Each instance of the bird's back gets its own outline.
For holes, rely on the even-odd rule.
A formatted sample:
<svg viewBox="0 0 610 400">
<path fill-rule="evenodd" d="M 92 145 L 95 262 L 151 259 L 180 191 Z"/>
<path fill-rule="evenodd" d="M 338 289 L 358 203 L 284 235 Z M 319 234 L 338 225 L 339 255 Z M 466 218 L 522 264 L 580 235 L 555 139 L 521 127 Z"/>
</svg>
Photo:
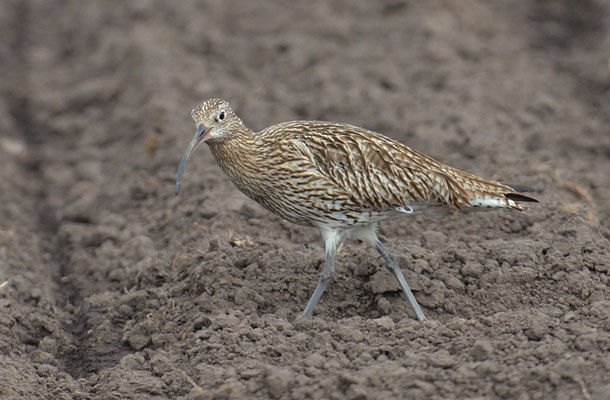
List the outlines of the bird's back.
<svg viewBox="0 0 610 400">
<path fill-rule="evenodd" d="M 445 165 L 388 137 L 352 125 L 315 121 L 293 121 L 272 126 L 252 135 L 250 143 L 242 143 L 253 158 L 239 161 L 240 169 L 256 168 L 256 172 L 240 171 L 228 171 L 220 159 L 220 164 L 242 191 L 275 213 L 293 222 L 309 225 L 321 223 L 343 225 L 358 225 L 445 206 L 457 209 L 473 207 L 525 208 L 517 201 L 535 201 L 507 185 L 477 177 Z"/>
</svg>

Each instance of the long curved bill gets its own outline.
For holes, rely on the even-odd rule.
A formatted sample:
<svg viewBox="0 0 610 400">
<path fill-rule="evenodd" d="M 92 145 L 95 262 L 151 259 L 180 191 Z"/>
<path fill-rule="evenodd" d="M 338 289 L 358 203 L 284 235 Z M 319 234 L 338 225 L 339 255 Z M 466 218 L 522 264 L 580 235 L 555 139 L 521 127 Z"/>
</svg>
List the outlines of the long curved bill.
<svg viewBox="0 0 610 400">
<path fill-rule="evenodd" d="M 176 183 L 175 192 L 177 196 L 180 190 L 180 185 L 183 173 L 186 165 L 191 155 L 195 149 L 200 143 L 208 140 L 210 135 L 209 136 L 210 129 L 206 127 L 202 124 L 197 126 L 197 131 L 195 135 L 186 150 L 182 158 L 178 172 Z"/>
</svg>

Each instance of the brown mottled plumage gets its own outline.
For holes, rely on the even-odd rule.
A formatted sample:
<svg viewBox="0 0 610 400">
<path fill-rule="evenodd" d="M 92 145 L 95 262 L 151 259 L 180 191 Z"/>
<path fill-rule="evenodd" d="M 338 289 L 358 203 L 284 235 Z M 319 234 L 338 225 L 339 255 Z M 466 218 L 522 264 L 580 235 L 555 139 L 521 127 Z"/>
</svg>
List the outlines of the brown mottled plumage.
<svg viewBox="0 0 610 400">
<path fill-rule="evenodd" d="M 360 239 L 375 247 L 384 259 L 387 267 L 394 274 L 420 321 L 425 317 L 409 288 L 395 259 L 377 238 L 376 231 L 378 222 L 439 208 L 467 209 L 484 208 L 508 208 L 524 210 L 519 201 L 537 201 L 520 193 L 528 189 L 484 179 L 447 166 L 390 138 L 352 125 L 315 121 L 294 121 L 271 126 L 259 132 L 254 132 L 247 128 L 225 100 L 213 99 L 204 102 L 191 113 L 198 131 L 182 158 L 176 186 L 177 195 L 185 165 L 196 146 L 203 141 L 207 143 L 221 168 L 241 191 L 270 211 L 296 224 L 314 226 L 321 230 L 326 245 L 327 261 L 318 285 L 304 312 L 308 318 L 334 273 L 334 254 L 338 243 L 344 236 Z"/>
</svg>

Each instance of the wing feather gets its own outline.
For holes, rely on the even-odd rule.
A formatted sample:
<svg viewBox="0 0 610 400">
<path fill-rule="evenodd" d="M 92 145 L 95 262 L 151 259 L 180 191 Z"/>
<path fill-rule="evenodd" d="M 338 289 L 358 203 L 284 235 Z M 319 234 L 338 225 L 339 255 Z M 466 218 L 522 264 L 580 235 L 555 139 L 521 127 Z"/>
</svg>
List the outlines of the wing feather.
<svg viewBox="0 0 610 400">
<path fill-rule="evenodd" d="M 445 174 L 440 169 L 441 164 L 430 158 L 382 135 L 352 126 L 317 122 L 308 124 L 306 129 L 293 129 L 289 126 L 282 127 L 284 131 L 290 131 L 288 143 L 293 143 L 294 148 L 305 158 L 309 159 L 314 166 L 330 183 L 341 187 L 355 204 L 367 209 L 386 209 L 401 206 L 406 208 L 413 203 L 430 203 L 444 204 L 449 200 L 456 206 L 465 200 L 464 191 Z"/>
<path fill-rule="evenodd" d="M 281 135 L 276 138 L 305 158 L 327 183 L 341 189 L 353 204 L 363 208 L 380 210 L 399 207 L 407 208 L 414 204 L 445 205 L 458 209 L 480 204 L 481 200 L 493 198 L 508 207 L 523 208 L 512 200 L 520 200 L 512 187 L 457 170 L 385 136 L 351 125 L 309 121 L 305 124 L 297 121 L 276 126 Z"/>
</svg>

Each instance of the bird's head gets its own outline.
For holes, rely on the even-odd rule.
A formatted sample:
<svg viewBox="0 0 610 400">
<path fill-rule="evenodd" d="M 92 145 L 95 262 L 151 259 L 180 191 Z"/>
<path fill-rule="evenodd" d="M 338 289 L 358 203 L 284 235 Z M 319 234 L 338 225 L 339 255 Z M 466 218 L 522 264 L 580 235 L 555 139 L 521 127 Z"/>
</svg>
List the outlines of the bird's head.
<svg viewBox="0 0 610 400">
<path fill-rule="evenodd" d="M 231 136 L 232 133 L 240 131 L 243 126 L 242 122 L 232 110 L 228 102 L 220 99 L 208 99 L 192 110 L 191 114 L 196 128 L 196 133 L 185 152 L 181 162 L 177 177 L 175 194 L 178 194 L 180 187 L 180 183 L 185 166 L 194 150 L 200 143 L 205 142 L 209 144 L 222 142 Z"/>
<path fill-rule="evenodd" d="M 196 139 L 197 143 L 204 142 L 214 142 L 221 141 L 229 136 L 232 131 L 241 127 L 242 123 L 240 119 L 235 115 L 228 102 L 220 99 L 208 99 L 192 110 L 191 114 L 197 131 L 194 140 Z"/>
</svg>

